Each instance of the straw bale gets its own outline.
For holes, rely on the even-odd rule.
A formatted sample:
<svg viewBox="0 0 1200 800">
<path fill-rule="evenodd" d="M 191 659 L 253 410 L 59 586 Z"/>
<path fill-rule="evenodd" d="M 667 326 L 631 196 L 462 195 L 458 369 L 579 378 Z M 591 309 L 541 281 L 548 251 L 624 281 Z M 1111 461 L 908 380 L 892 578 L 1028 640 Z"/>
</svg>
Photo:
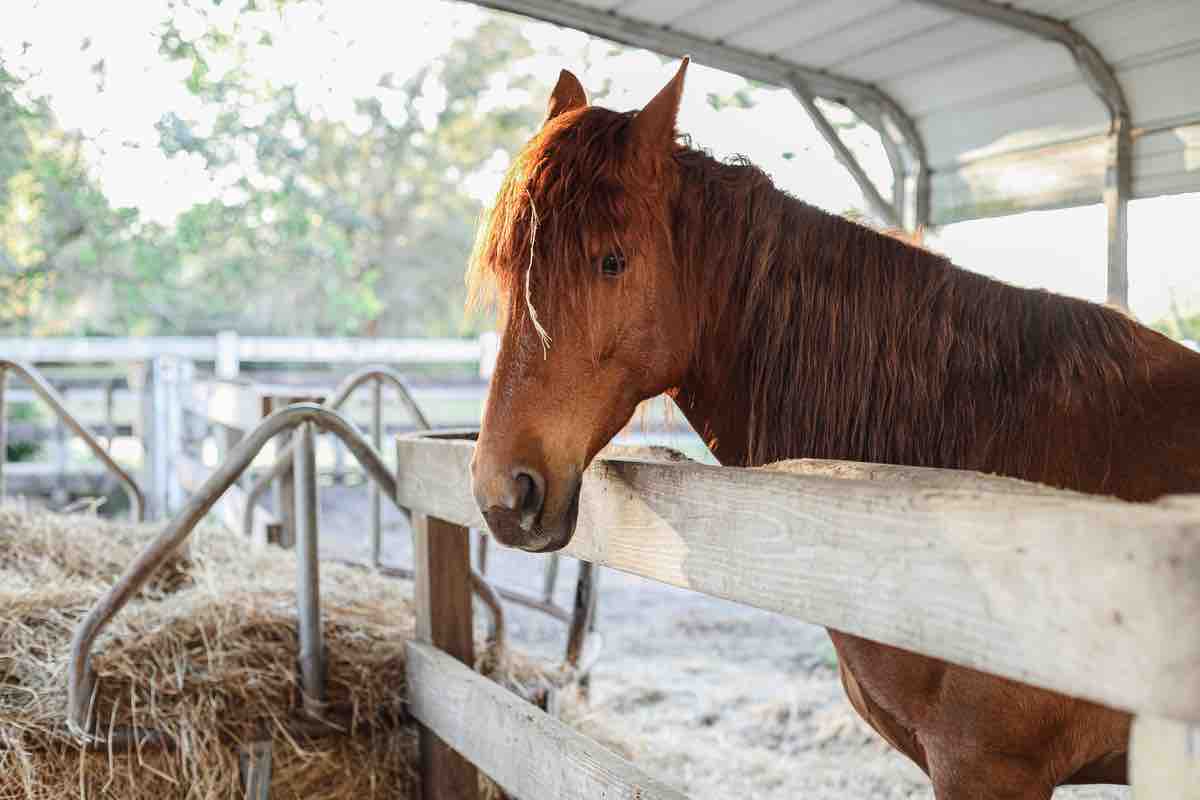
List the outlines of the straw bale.
<svg viewBox="0 0 1200 800">
<path fill-rule="evenodd" d="M 197 530 L 190 554 L 165 567 L 97 639 L 93 660 L 99 683 L 95 705 L 98 733 L 129 727 L 162 730 L 174 744 L 168 748 L 145 746 L 125 753 L 86 749 L 64 728 L 69 637 L 82 616 L 159 528 L 103 520 L 93 515 L 60 515 L 10 502 L 0 507 L 0 800 L 46 800 L 70 797 L 166 800 L 173 798 L 240 798 L 239 751 L 251 741 L 272 740 L 272 797 L 334 798 L 417 797 L 416 731 L 406 712 L 404 644 L 415 632 L 410 584 L 345 565 L 321 564 L 323 630 L 328 654 L 328 719 L 342 732 L 334 736 L 310 737 L 293 722 L 300 714 L 293 553 L 272 548 L 256 554 L 244 540 L 216 527 Z M 508 653 L 503 682 L 531 686 L 554 678 L 516 654 Z M 481 663 L 496 663 L 484 649 Z M 489 783 L 488 796 L 501 796 Z"/>
</svg>

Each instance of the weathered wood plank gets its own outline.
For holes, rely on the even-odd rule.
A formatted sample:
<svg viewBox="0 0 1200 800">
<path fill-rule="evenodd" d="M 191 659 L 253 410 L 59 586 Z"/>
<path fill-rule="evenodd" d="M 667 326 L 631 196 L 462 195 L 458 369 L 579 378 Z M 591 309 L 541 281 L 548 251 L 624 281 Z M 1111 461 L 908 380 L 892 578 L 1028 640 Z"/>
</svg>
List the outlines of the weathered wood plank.
<svg viewBox="0 0 1200 800">
<path fill-rule="evenodd" d="M 444 651 L 447 662 L 458 664 L 455 659 L 466 664 L 474 664 L 474 643 L 470 578 L 469 531 L 437 518 L 415 513 L 412 520 L 414 543 L 416 630 L 418 640 Z M 419 735 L 422 788 L 422 800 L 475 800 L 478 796 L 478 775 L 476 767 L 430 730 L 423 727 Z M 415 679 L 410 664 L 409 685 L 413 685 Z"/>
<path fill-rule="evenodd" d="M 1137 716 L 1134 722 L 1129 760 L 1133 795 L 1137 800 L 1200 800 L 1200 725 L 1147 716 Z"/>
<path fill-rule="evenodd" d="M 231 485 L 213 507 L 213 512 L 226 528 L 238 534 L 242 534 L 246 497 L 246 493 L 237 484 Z M 176 461 L 176 473 L 181 485 L 186 492 L 196 492 L 203 483 L 212 473 L 210 469 L 195 459 L 182 454 Z M 259 507 L 256 511 L 252 539 L 256 547 L 261 547 L 278 541 L 281 534 L 281 526 L 274 514 L 265 508 Z"/>
<path fill-rule="evenodd" d="M 883 480 L 842 478 L 680 464 L 599 460 L 585 478 L 577 533 L 565 552 L 578 558 L 726 599 L 735 600 L 981 670 L 1129 710 L 1200 721 L 1200 585 L 1200 499 L 1179 497 L 1152 504 L 1135 504 L 1043 489 L 1005 480 L 941 470 L 913 470 L 901 481 L 894 468 L 883 470 Z M 398 503 L 470 527 L 485 527 L 469 488 L 470 441 L 401 437 L 398 447 Z"/>
<path fill-rule="evenodd" d="M 685 795 L 652 778 L 627 761 L 566 726 L 519 697 L 425 644 L 408 644 L 409 707 L 414 716 L 474 763 L 510 794 L 523 800 L 623 800 L 685 800 Z"/>
</svg>

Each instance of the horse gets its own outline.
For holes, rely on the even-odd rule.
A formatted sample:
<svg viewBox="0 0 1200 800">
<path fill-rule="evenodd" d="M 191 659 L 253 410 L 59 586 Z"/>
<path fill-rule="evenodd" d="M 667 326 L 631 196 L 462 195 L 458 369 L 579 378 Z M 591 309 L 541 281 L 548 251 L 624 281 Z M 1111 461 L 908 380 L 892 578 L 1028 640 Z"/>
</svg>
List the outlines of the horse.
<svg viewBox="0 0 1200 800">
<path fill-rule="evenodd" d="M 746 161 L 720 162 L 677 135 L 676 124 L 687 60 L 673 77 L 640 111 L 620 112 L 590 105 L 579 79 L 563 70 L 551 95 L 543 125 L 514 160 L 491 210 L 482 221 L 467 275 L 473 302 L 496 303 L 502 339 L 471 467 L 473 493 L 492 535 L 502 544 L 538 553 L 563 548 L 575 529 L 582 475 L 595 455 L 624 427 L 642 399 L 669 394 L 722 465 L 753 466 L 802 457 L 977 470 L 1137 502 L 1200 489 L 1200 356 L 1111 308 L 1039 290 L 1018 288 L 959 268 L 940 255 L 817 209 L 776 188 L 766 174 Z M 929 775 L 937 800 L 1045 799 L 1066 783 L 1127 783 L 1129 714 L 831 630 L 846 695 L 867 724 Z"/>
</svg>

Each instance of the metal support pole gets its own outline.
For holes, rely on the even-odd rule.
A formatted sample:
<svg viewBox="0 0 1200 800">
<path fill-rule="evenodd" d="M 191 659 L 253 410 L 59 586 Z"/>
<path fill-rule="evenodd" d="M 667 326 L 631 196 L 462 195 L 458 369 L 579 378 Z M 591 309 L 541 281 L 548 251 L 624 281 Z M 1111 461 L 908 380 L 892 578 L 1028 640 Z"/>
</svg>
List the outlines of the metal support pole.
<svg viewBox="0 0 1200 800">
<path fill-rule="evenodd" d="M 1103 195 L 1107 213 L 1108 266 L 1106 296 L 1109 304 L 1121 308 L 1128 308 L 1127 211 L 1132 182 L 1132 117 L 1123 87 L 1114 68 L 1087 37 L 1065 21 L 987 0 L 914 0 L 953 13 L 984 20 L 1063 46 L 1069 51 L 1082 77 L 1106 108 L 1110 119 L 1110 146 Z"/>
<path fill-rule="evenodd" d="M 66 428 L 62 419 L 55 419 L 54 437 L 54 456 L 56 468 L 55 484 L 51 493 L 52 502 L 61 506 L 66 504 L 69 499 L 67 487 L 67 473 L 69 466 L 69 453 Z M 65 403 L 66 399 L 66 388 L 59 392 Z"/>
<path fill-rule="evenodd" d="M 557 582 L 560 560 L 560 556 L 556 553 L 552 553 L 547 561 L 544 572 L 543 595 L 544 602 L 552 603 Z"/>
<path fill-rule="evenodd" d="M 576 667 L 579 663 L 594 614 L 596 605 L 596 588 L 597 568 L 593 563 L 581 561 L 579 565 L 579 577 L 577 583 L 573 612 L 568 637 L 566 653 L 566 661 L 569 666 Z"/>
<path fill-rule="evenodd" d="M 1128 261 L 1127 256 L 1128 234 L 1128 206 L 1132 181 L 1132 153 L 1131 120 L 1126 115 L 1115 119 L 1109 138 L 1109 147 L 1103 195 L 1107 214 L 1108 265 L 1106 295 L 1108 304 L 1124 309 L 1128 309 Z"/>
<path fill-rule="evenodd" d="M 307 422 L 300 426 L 294 458 L 297 550 L 297 602 L 299 618 L 299 660 L 304 706 L 311 711 L 318 711 L 325 701 L 325 662 L 320 613 L 319 587 L 317 482 L 313 423 Z"/>
<path fill-rule="evenodd" d="M 884 198 L 852 152 L 823 113 L 816 105 L 813 95 L 798 85 L 793 85 L 791 89 L 793 94 L 805 109 L 817 129 L 833 150 L 836 157 L 848 171 L 859 187 L 872 212 L 893 228 L 901 228 L 903 223 L 893 205 Z M 902 175 L 897 175 L 895 180 L 902 180 Z"/>
<path fill-rule="evenodd" d="M 115 394 L 117 386 L 117 379 L 112 379 L 107 382 L 105 390 L 105 428 L 107 436 L 107 450 L 111 455 L 116 437 L 115 408 Z"/>
<path fill-rule="evenodd" d="M 381 561 L 382 539 L 382 499 L 380 489 L 376 482 L 368 480 L 371 521 L 370 535 L 371 559 L 372 566 L 378 566 Z M 382 413 L 382 380 L 377 377 L 372 382 L 372 443 L 377 453 L 382 451 L 383 428 Z"/>
</svg>

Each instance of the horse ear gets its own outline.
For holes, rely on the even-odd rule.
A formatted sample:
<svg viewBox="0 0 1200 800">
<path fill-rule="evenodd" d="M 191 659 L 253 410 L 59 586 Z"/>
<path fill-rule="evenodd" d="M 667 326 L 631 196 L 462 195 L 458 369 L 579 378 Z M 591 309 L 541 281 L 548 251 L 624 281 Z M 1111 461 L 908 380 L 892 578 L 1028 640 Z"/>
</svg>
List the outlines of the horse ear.
<svg viewBox="0 0 1200 800">
<path fill-rule="evenodd" d="M 682 96 L 685 74 L 691 58 L 685 56 L 673 78 L 658 93 L 636 116 L 633 122 L 633 137 L 642 146 L 654 149 L 668 149 L 674 140 L 676 120 Z"/>
<path fill-rule="evenodd" d="M 585 107 L 588 102 L 584 88 L 574 74 L 565 69 L 560 72 L 559 79 L 549 98 L 546 117 L 543 124 L 563 113 L 575 109 Z"/>
</svg>

